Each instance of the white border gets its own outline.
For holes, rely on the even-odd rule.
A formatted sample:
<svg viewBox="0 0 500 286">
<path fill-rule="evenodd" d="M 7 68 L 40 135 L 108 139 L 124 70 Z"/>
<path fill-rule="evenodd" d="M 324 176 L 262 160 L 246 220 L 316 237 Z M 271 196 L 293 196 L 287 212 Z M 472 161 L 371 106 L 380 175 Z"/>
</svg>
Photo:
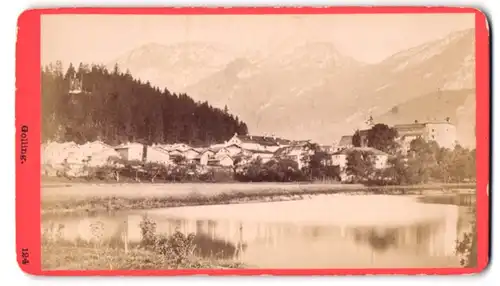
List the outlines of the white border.
<svg viewBox="0 0 500 286">
<path fill-rule="evenodd" d="M 96 286 L 101 285 L 135 285 L 146 281 L 151 285 L 165 285 L 165 283 L 178 283 L 184 281 L 188 283 L 197 283 L 201 282 L 216 285 L 223 283 L 249 285 L 256 282 L 264 284 L 284 282 L 288 285 L 302 283 L 314 283 L 326 285 L 333 283 L 340 283 L 344 285 L 362 284 L 371 286 L 406 285 L 420 285 L 439 282 L 441 286 L 450 285 L 456 286 L 463 285 L 492 285 L 494 280 L 498 280 L 500 264 L 494 262 L 494 258 L 498 253 L 498 248 L 492 248 L 493 253 L 489 269 L 481 275 L 469 276 L 452 276 L 432 277 L 426 276 L 414 277 L 375 277 L 371 276 L 359 277 L 296 277 L 292 278 L 278 277 L 176 277 L 169 278 L 159 277 L 131 277 L 127 278 L 119 277 L 65 277 L 59 278 L 30 276 L 22 272 L 16 263 L 15 238 L 15 192 L 14 139 L 15 129 L 14 120 L 15 49 L 17 16 L 24 10 L 29 8 L 66 6 L 205 6 L 298 6 L 359 5 L 429 5 L 474 6 L 480 8 L 488 14 L 490 21 L 490 30 L 494 32 L 492 23 L 493 15 L 500 15 L 500 1 L 456 1 L 360 1 L 356 0 L 342 1 L 315 0 L 311 1 L 267 1 L 263 0 L 245 1 L 228 0 L 210 1 L 195 0 L 187 1 L 172 0 L 168 1 L 145 0 L 132 2 L 115 0 L 99 1 L 95 0 L 81 1 L 55 0 L 51 1 L 17 0 L 15 1 L 5 1 L 1 10 L 0 27 L 2 38 L 0 57 L 0 92 L 2 99 L 0 106 L 0 121 L 2 133 L 5 137 L 1 140 L 0 157 L 4 164 L 1 173 L 2 193 L 0 201 L 0 209 L 5 210 L 0 217 L 2 234 L 0 240 L 1 265 L 2 281 L 19 285 L 64 285 L 70 283 L 75 286 L 91 283 Z M 493 227 L 493 237 L 499 236 L 497 227 Z M 493 113 L 493 122 L 500 122 L 497 114 Z M 499 82 L 498 76 L 493 72 L 493 82 Z M 493 125 L 494 135 L 498 133 L 497 125 Z M 498 196 L 494 196 L 494 205 L 498 205 Z M 498 173 L 494 167 L 492 177 Z M 494 45 L 498 38 L 493 35 Z M 497 107 L 496 101 L 493 101 L 493 108 Z M 493 154 L 492 158 L 495 163 L 497 158 Z M 492 189 L 496 191 L 496 183 Z"/>
</svg>

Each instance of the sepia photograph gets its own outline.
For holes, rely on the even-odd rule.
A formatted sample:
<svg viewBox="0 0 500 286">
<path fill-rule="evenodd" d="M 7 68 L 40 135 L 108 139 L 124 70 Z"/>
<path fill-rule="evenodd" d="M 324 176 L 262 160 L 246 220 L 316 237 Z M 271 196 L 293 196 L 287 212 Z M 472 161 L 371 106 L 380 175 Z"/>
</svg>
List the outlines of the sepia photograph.
<svg viewBox="0 0 500 286">
<path fill-rule="evenodd" d="M 477 268 L 476 191 L 476 15 L 472 13 L 389 13 L 383 14 L 118 15 L 108 14 L 47 14 L 41 16 L 41 175 L 41 268 L 47 270 L 280 269 Z"/>
</svg>

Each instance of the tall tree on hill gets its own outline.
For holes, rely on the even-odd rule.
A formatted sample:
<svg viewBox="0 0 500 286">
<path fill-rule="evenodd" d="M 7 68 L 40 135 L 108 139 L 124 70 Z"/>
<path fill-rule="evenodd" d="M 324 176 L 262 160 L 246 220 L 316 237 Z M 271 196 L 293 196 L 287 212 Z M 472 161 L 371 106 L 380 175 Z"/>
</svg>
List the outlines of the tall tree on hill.
<svg viewBox="0 0 500 286">
<path fill-rule="evenodd" d="M 367 136 L 367 140 L 368 146 L 382 151 L 390 154 L 394 154 L 397 148 L 397 144 L 396 139 L 398 136 L 397 130 L 388 126 L 389 125 L 379 123 L 373 126 L 368 132 Z"/>
</svg>

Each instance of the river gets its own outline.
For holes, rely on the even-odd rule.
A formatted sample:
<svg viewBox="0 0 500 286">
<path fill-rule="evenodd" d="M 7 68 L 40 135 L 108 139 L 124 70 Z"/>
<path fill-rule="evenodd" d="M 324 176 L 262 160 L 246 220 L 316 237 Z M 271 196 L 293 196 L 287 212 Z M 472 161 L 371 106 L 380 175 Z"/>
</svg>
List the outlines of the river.
<svg viewBox="0 0 500 286">
<path fill-rule="evenodd" d="M 237 259 L 252 268 L 372 268 L 459 267 L 459 259 L 455 253 L 456 240 L 461 238 L 464 232 L 470 231 L 470 223 L 475 219 L 470 212 L 474 195 L 462 196 L 454 195 L 425 197 L 413 196 L 363 195 L 338 195 L 318 195 L 307 197 L 303 200 L 278 202 L 183 207 L 148 210 L 135 210 L 81 217 L 63 216 L 42 218 L 42 228 L 46 230 L 55 226 L 62 226 L 60 233 L 65 240 L 73 241 L 94 239 L 97 235 L 101 239 L 118 238 L 132 244 L 141 240 L 139 224 L 145 214 L 156 222 L 158 233 L 172 234 L 175 230 L 196 234 L 197 255 L 229 259 Z M 96 225 L 100 226 L 101 232 L 96 235 Z"/>
</svg>

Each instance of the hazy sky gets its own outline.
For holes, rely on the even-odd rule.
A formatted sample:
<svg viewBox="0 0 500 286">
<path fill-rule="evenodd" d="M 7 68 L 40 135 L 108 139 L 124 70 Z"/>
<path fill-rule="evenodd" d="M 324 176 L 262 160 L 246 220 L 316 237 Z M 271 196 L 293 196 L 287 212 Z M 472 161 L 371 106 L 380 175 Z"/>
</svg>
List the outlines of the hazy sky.
<svg viewBox="0 0 500 286">
<path fill-rule="evenodd" d="M 277 15 L 237 15 L 225 16 L 221 15 L 199 16 L 149 15 L 145 16 L 125 15 L 46 15 L 42 17 L 41 35 L 42 39 L 42 64 L 61 60 L 65 65 L 69 62 L 103 63 L 108 62 L 127 52 L 144 44 L 153 43 L 168 44 L 187 41 L 203 41 L 221 44 L 237 53 L 246 50 L 264 51 L 277 45 L 300 44 L 301 41 L 314 41 L 333 42 L 341 53 L 365 62 L 377 62 L 397 52 L 444 36 L 452 31 L 473 28 L 475 22 L 473 14 L 408 14 L 359 15 L 305 15 L 301 16 Z"/>
</svg>

